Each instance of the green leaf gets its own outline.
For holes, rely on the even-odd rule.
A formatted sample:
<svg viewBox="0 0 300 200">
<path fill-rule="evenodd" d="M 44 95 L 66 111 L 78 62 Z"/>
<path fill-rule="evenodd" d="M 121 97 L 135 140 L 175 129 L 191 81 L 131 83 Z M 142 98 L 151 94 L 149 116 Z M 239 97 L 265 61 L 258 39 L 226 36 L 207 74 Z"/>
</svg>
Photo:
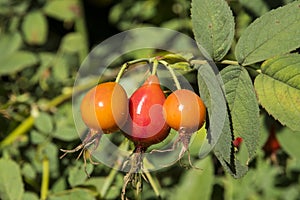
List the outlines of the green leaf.
<svg viewBox="0 0 300 200">
<path fill-rule="evenodd" d="M 37 62 L 38 61 L 34 54 L 29 52 L 23 51 L 18 51 L 14 53 L 6 56 L 2 58 L 0 58 L 1 67 L 0 68 L 0 75 L 5 75 L 14 73 L 20 71 L 25 68 L 31 66 L 35 65 Z"/>
<path fill-rule="evenodd" d="M 300 35 L 299 31 L 300 23 L 300 1 L 295 1 L 295 2 L 271 11 L 265 14 L 253 22 L 242 34 L 236 46 L 235 53 L 237 59 L 239 63 L 243 65 L 247 65 L 265 60 L 277 55 L 283 54 L 291 51 L 299 47 L 300 47 Z"/>
<path fill-rule="evenodd" d="M 255 165 L 256 167 L 248 172 L 247 175 L 240 179 L 234 179 L 230 176 L 226 176 L 226 180 L 224 180 L 224 193 L 225 199 L 238 199 L 242 200 L 249 199 L 250 196 L 253 199 L 282 199 L 280 198 L 276 198 L 274 192 L 276 191 L 275 186 L 276 181 L 276 177 L 280 172 L 280 168 L 277 166 L 270 165 L 270 163 L 265 161 L 261 152 L 259 153 L 256 159 Z"/>
<path fill-rule="evenodd" d="M 248 9 L 252 12 L 257 16 L 260 16 L 269 11 L 269 9 L 266 1 L 262 0 L 250 0 L 252 1 L 246 0 L 239 0 L 240 4 Z"/>
<path fill-rule="evenodd" d="M 101 191 L 103 186 L 105 183 L 106 178 L 104 177 L 92 177 L 88 179 L 84 182 L 84 186 L 93 187 L 94 187 L 97 192 L 101 195 Z"/>
<path fill-rule="evenodd" d="M 248 168 L 240 163 L 235 157 L 235 152 L 232 143 L 233 138 L 231 125 L 232 121 L 230 121 L 227 111 L 227 105 L 223 91 L 224 85 L 221 78 L 219 74 L 214 74 L 218 72 L 216 68 L 213 71 L 213 67 L 208 64 L 204 64 L 199 66 L 198 73 L 198 83 L 200 95 L 204 102 L 207 108 L 208 112 L 207 137 L 200 149 L 199 156 L 201 158 L 214 148 L 214 153 L 225 169 L 233 176 L 237 178 L 242 176 L 246 173 Z"/>
<path fill-rule="evenodd" d="M 215 155 L 218 159 L 222 165 L 225 170 L 235 178 L 239 178 L 245 175 L 249 168 L 245 165 L 240 163 L 240 161 L 236 159 L 235 151 L 233 146 L 232 143 L 233 137 L 232 133 L 233 131 L 230 124 L 231 123 L 230 119 L 228 115 L 226 115 L 224 126 L 221 134 L 217 144 L 215 145 L 214 152 Z"/>
<path fill-rule="evenodd" d="M 40 155 L 40 160 L 44 159 L 45 155 L 49 160 L 49 163 L 51 163 L 49 167 L 50 172 L 52 177 L 57 177 L 59 174 L 60 173 L 59 168 L 58 151 L 58 145 L 53 143 L 52 143 L 48 142 L 50 143 L 45 144 L 42 149 L 43 155 Z"/>
<path fill-rule="evenodd" d="M 57 139 L 59 139 L 63 141 L 72 141 L 79 138 L 79 136 L 76 129 L 74 128 L 76 127 L 64 126 L 66 127 L 62 126 L 60 128 L 59 126 L 55 132 L 54 132 L 52 136 Z"/>
<path fill-rule="evenodd" d="M 293 131 L 290 129 L 286 127 L 280 129 L 275 133 L 277 133 L 276 136 L 281 146 L 287 154 L 293 158 L 300 160 L 300 150 L 299 146 L 300 136 L 300 131 Z"/>
<path fill-rule="evenodd" d="M 89 190 L 85 189 L 74 189 L 70 190 L 66 190 L 62 193 L 52 194 L 49 196 L 49 200 L 69 200 L 73 199 L 88 200 L 95 200 L 95 198 L 91 192 Z"/>
<path fill-rule="evenodd" d="M 15 33 L 5 34 L 1 34 L 0 39 L 0 50 L 1 54 L 0 56 L 0 60 L 4 57 L 13 53 L 19 49 L 21 47 L 22 43 L 22 39 L 20 33 L 16 32 Z M 1 68 L 0 70 L 1 72 Z"/>
<path fill-rule="evenodd" d="M 28 163 L 25 163 L 22 168 L 22 174 L 25 178 L 34 180 L 36 177 L 36 172 L 33 167 L 33 166 Z"/>
<path fill-rule="evenodd" d="M 213 163 L 211 157 L 207 157 L 204 159 L 199 161 L 194 165 L 201 169 L 202 170 L 190 170 L 186 173 L 185 173 L 183 178 L 182 179 L 179 184 L 180 184 L 178 188 L 173 192 L 171 193 L 171 197 L 170 199 L 178 200 L 187 199 L 196 199 L 207 200 L 211 199 L 212 189 L 213 189 L 214 177 L 214 172 Z"/>
<path fill-rule="evenodd" d="M 31 131 L 30 132 L 30 140 L 32 143 L 33 144 L 40 144 L 44 142 L 49 138 L 46 137 L 48 136 L 38 131 L 34 130 L 33 130 Z"/>
<path fill-rule="evenodd" d="M 53 129 L 53 124 L 51 116 L 47 113 L 43 112 L 40 112 L 38 116 L 35 120 L 34 124 L 36 128 L 40 131 L 44 133 L 51 133 Z"/>
<path fill-rule="evenodd" d="M 63 0 L 65 1 L 57 0 L 53 0 L 51 1 L 47 1 L 47 3 L 44 8 L 45 13 L 49 16 L 57 19 L 63 21 L 73 21 L 76 17 L 80 17 L 80 8 L 79 4 L 77 0 Z"/>
<path fill-rule="evenodd" d="M 39 200 L 39 198 L 36 193 L 30 192 L 25 192 L 23 196 L 22 200 Z"/>
<path fill-rule="evenodd" d="M 87 179 L 88 178 L 86 172 L 85 174 L 84 166 L 85 165 L 80 162 L 79 161 L 76 165 L 71 168 L 69 173 L 68 180 L 69 184 L 73 187 L 83 184 Z M 93 171 L 93 165 L 89 164 L 87 164 L 86 166 L 89 174 Z"/>
<path fill-rule="evenodd" d="M 199 157 L 202 158 L 213 149 L 219 138 L 222 133 L 223 128 L 225 124 L 226 114 L 227 114 L 226 103 L 225 97 L 222 90 L 221 81 L 219 75 L 217 76 L 213 70 L 212 66 L 208 64 L 201 65 L 196 65 L 194 66 L 199 67 L 198 72 L 198 79 L 199 93 L 205 104 L 208 112 L 208 116 L 207 119 L 209 119 L 209 123 L 207 123 L 207 136 L 199 152 Z"/>
<path fill-rule="evenodd" d="M 22 196 L 24 192 L 24 188 L 22 180 L 21 173 L 20 169 L 17 163 L 11 160 L 1 158 L 0 161 L 0 199 L 5 200 L 18 200 L 22 199 Z"/>
<path fill-rule="evenodd" d="M 52 68 L 53 72 L 53 76 L 54 76 L 56 80 L 61 81 L 65 81 L 68 77 L 69 74 L 68 73 L 69 68 L 68 65 L 67 61 L 64 57 L 60 57 L 56 59 L 55 62 L 54 66 Z"/>
<path fill-rule="evenodd" d="M 227 53 L 231 46 L 233 40 L 235 27 L 234 20 L 232 13 L 226 1 L 224 0 L 193 0 L 192 2 L 191 15 L 194 35 L 200 50 L 204 48 L 204 49 L 210 56 L 212 58 L 217 61 L 221 60 Z"/>
<path fill-rule="evenodd" d="M 300 81 L 299 77 L 300 73 L 300 54 L 290 54 L 270 59 L 264 62 L 261 67 L 261 74 L 258 75 L 255 80 L 255 87 L 260 104 L 266 109 L 268 113 L 272 115 L 275 119 L 279 120 L 282 124 L 287 126 L 293 130 L 298 131 L 300 130 L 300 125 L 299 121 L 300 117 Z"/>
<path fill-rule="evenodd" d="M 45 43 L 47 38 L 48 32 L 48 26 L 47 21 L 45 17 L 42 12 L 38 11 L 34 11 L 26 15 L 22 24 L 22 28 L 24 33 L 25 40 L 28 44 L 33 45 L 41 45 Z"/>
<path fill-rule="evenodd" d="M 232 65 L 225 68 L 221 71 L 221 75 L 223 79 L 225 87 L 226 97 L 231 116 L 233 129 L 235 137 L 242 137 L 243 141 L 246 145 L 249 154 L 246 160 L 251 159 L 255 156 L 255 152 L 257 148 L 258 144 L 259 134 L 259 108 L 252 82 L 251 78 L 249 77 L 248 73 L 243 67 L 237 66 Z"/>
<path fill-rule="evenodd" d="M 79 33 L 70 33 L 65 36 L 64 37 L 62 41 L 61 46 L 62 50 L 69 53 L 75 53 L 79 51 L 84 48 L 85 48 L 84 41 L 84 40 L 81 34 Z"/>
<path fill-rule="evenodd" d="M 66 190 L 67 186 L 67 184 L 64 176 L 61 176 L 60 178 L 55 181 L 56 182 L 52 184 L 51 192 L 52 191 L 54 193 L 61 192 L 65 190 Z"/>
</svg>

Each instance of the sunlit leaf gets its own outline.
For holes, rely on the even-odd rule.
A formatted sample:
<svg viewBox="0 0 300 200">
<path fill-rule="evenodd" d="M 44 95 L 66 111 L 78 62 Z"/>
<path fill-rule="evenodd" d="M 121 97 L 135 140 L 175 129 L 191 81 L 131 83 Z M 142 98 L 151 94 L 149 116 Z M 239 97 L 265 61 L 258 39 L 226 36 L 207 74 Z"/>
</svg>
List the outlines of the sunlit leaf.
<svg viewBox="0 0 300 200">
<path fill-rule="evenodd" d="M 57 139 L 64 141 L 71 141 L 77 139 L 79 139 L 79 136 L 76 129 L 74 127 L 70 127 L 65 125 L 65 126 L 58 127 L 56 131 L 54 131 L 52 136 Z"/>
<path fill-rule="evenodd" d="M 19 71 L 27 67 L 35 65 L 37 62 L 38 61 L 36 57 L 33 53 L 25 51 L 18 51 L 14 53 L 6 56 L 2 58 L 0 58 L 1 67 L 0 68 L 0 75 L 5 75 L 14 73 Z"/>
<path fill-rule="evenodd" d="M 266 109 L 268 113 L 272 115 L 276 119 L 278 119 L 282 124 L 287 126 L 294 130 L 300 130 L 300 122 L 299 124 L 300 115 L 300 55 L 296 54 L 290 54 L 270 59 L 264 62 L 261 68 L 261 74 L 256 77 L 255 82 L 255 87 L 260 104 Z"/>
<path fill-rule="evenodd" d="M 194 35 L 198 45 L 202 48 L 209 54 L 211 58 L 218 61 L 222 59 L 227 53 L 231 46 L 233 40 L 235 24 L 234 23 L 234 19 L 231 11 L 226 1 L 224 0 L 193 0 L 192 2 L 191 15 Z"/>
<path fill-rule="evenodd" d="M 265 14 L 256 20 L 244 31 L 239 40 L 236 46 L 235 53 L 237 59 L 239 63 L 243 65 L 247 65 L 265 60 L 277 55 L 289 52 L 296 49 L 296 48 L 300 47 L 300 34 L 299 30 L 300 24 L 300 1 L 295 1 L 295 2 L 271 11 Z"/>
<path fill-rule="evenodd" d="M 71 21 L 75 19 L 76 17 L 80 17 L 81 13 L 79 4 L 77 0 L 63 0 L 65 1 L 57 0 L 53 0 L 51 1 L 47 1 L 47 4 L 45 5 L 44 10 L 47 15 L 51 17 L 53 17 L 59 20 L 66 21 Z"/>
<path fill-rule="evenodd" d="M 41 45 L 45 43 L 47 38 L 48 32 L 48 26 L 47 21 L 45 17 L 42 12 L 38 11 L 34 11 L 26 15 L 23 22 L 22 27 L 24 34 L 25 40 L 28 44 L 33 45 Z"/>
<path fill-rule="evenodd" d="M 78 33 L 68 33 L 63 39 L 61 45 L 62 50 L 66 52 L 73 53 L 75 53 L 79 51 L 80 50 L 85 47 L 84 41 L 82 35 Z"/>
<path fill-rule="evenodd" d="M 0 199 L 5 200 L 21 200 L 24 192 L 24 186 L 22 180 L 21 172 L 18 164 L 15 162 L 11 160 L 1 158 L 0 161 Z"/>
<path fill-rule="evenodd" d="M 40 112 L 38 116 L 35 120 L 34 124 L 36 128 L 40 131 L 44 133 L 50 133 L 53 129 L 53 124 L 51 116 L 47 113 L 43 112 Z"/>
<path fill-rule="evenodd" d="M 21 47 L 22 43 L 22 39 L 20 33 L 16 32 L 15 33 L 7 34 L 1 34 L 0 39 L 0 52 L 2 52 L 0 56 L 0 60 L 4 57 L 5 57 L 10 54 L 15 52 L 16 51 Z M 0 70 L 1 72 L 1 68 Z"/>
</svg>

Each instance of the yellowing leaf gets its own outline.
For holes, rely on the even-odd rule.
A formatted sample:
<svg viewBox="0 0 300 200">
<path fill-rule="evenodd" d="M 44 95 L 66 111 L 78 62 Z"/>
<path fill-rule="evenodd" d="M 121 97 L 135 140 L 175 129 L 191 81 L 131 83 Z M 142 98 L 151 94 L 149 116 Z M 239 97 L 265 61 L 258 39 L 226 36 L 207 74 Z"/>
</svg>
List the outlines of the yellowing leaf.
<svg viewBox="0 0 300 200">
<path fill-rule="evenodd" d="M 300 117 L 300 54 L 290 54 L 271 59 L 264 62 L 261 68 L 263 72 L 255 78 L 255 86 L 260 104 L 266 109 L 268 113 L 272 115 L 274 118 L 279 120 L 282 124 L 287 126 L 295 131 L 300 131 L 300 125 L 299 121 Z"/>
</svg>

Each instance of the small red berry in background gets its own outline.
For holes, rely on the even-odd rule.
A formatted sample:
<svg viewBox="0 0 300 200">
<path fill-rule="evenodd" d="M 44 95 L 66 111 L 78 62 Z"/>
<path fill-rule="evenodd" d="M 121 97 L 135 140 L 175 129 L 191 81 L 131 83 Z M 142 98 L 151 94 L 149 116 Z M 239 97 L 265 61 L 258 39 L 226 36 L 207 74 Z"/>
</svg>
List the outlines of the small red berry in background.
<svg viewBox="0 0 300 200">
<path fill-rule="evenodd" d="M 241 144 L 243 141 L 244 140 L 240 137 L 238 137 L 232 142 L 234 147 L 239 148 Z"/>
<path fill-rule="evenodd" d="M 264 152 L 265 150 L 266 155 L 271 155 L 276 154 L 276 153 L 280 148 L 280 144 L 276 137 L 276 127 L 273 125 L 270 130 L 268 138 L 266 142 L 263 147 Z"/>
</svg>

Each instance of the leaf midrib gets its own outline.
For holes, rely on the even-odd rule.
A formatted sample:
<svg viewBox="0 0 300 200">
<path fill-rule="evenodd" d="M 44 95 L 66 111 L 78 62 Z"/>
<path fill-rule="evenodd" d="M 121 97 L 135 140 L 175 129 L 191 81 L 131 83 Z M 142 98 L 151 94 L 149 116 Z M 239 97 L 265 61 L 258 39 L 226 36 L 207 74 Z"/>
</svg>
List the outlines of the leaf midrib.
<svg viewBox="0 0 300 200">
<path fill-rule="evenodd" d="M 257 51 L 259 49 L 263 46 L 267 44 L 266 43 L 270 42 L 270 40 L 271 40 L 281 33 L 287 31 L 285 30 L 290 30 L 285 28 L 288 27 L 296 23 L 298 23 L 300 22 L 295 20 L 295 22 L 287 25 L 288 26 L 285 26 L 279 31 L 275 33 L 272 37 L 262 41 L 261 44 L 260 44 L 254 49 L 250 51 L 249 52 L 249 53 L 245 55 L 245 59 L 241 62 L 244 64 L 246 63 L 247 65 L 248 63 L 244 61 L 247 61 L 247 58 L 249 58 L 249 55 L 253 54 L 253 52 Z M 259 60 L 255 62 L 261 61 Z M 258 40 L 254 41 L 257 42 L 257 41 Z M 251 64 L 250 62 L 249 64 Z"/>
</svg>

